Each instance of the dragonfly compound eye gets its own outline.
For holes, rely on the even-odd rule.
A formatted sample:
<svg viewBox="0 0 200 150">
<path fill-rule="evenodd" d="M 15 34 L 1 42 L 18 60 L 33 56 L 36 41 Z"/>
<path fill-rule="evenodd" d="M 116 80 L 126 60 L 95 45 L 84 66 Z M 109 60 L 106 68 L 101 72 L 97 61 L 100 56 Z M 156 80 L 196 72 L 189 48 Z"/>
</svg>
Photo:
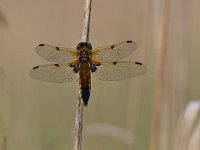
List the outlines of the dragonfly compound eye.
<svg viewBox="0 0 200 150">
<path fill-rule="evenodd" d="M 90 50 L 92 49 L 92 45 L 88 42 L 80 42 L 77 46 L 77 50 L 80 50 L 82 48 L 88 48 L 86 49 Z"/>
</svg>

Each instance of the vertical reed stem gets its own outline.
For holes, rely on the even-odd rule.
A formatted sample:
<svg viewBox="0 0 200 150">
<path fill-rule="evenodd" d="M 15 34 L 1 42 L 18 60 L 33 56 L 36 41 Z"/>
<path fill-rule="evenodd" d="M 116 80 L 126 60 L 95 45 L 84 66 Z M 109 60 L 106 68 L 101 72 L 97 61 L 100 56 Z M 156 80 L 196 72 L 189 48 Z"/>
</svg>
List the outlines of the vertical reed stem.
<svg viewBox="0 0 200 150">
<path fill-rule="evenodd" d="M 78 93 L 78 97 L 76 109 L 75 123 L 74 138 L 74 150 L 81 150 L 82 140 L 82 132 L 83 122 L 82 124 L 83 116 L 83 110 L 84 106 L 83 99 L 82 101 L 80 90 Z M 84 16 L 83 29 L 82 38 L 82 42 L 89 42 L 89 35 L 90 21 L 91 5 L 92 0 L 85 0 Z"/>
<path fill-rule="evenodd" d="M 91 8 L 91 4 L 92 0 L 85 0 L 84 16 L 83 29 L 82 38 L 82 42 L 89 42 L 89 37 L 90 23 L 90 18 Z"/>
<path fill-rule="evenodd" d="M 154 117 L 153 117 L 151 134 L 152 136 L 150 149 L 153 150 L 159 150 L 162 143 L 162 146 L 163 150 L 167 150 L 169 145 L 167 140 L 168 140 L 166 135 L 168 134 L 167 113 L 166 114 L 167 108 L 167 96 L 168 96 L 166 88 L 166 60 L 167 51 L 166 50 L 168 25 L 169 17 L 169 11 L 170 1 L 168 0 L 162 0 L 161 2 L 161 6 L 162 8 L 160 14 L 157 21 L 158 21 L 158 26 L 156 30 L 157 37 L 156 42 L 157 57 L 156 66 L 156 78 L 157 76 L 156 83 L 156 91 L 155 95 L 156 97 L 155 104 Z M 158 0 L 154 1 L 157 2 L 157 1 Z"/>
</svg>

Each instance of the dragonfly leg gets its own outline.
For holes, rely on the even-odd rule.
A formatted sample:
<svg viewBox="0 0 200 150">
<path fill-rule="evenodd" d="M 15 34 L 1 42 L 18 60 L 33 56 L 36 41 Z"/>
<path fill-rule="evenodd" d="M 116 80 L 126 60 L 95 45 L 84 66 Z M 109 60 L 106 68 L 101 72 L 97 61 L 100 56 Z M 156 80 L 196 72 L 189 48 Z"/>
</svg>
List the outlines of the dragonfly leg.
<svg viewBox="0 0 200 150">
<path fill-rule="evenodd" d="M 91 59 L 90 62 L 90 68 L 91 72 L 95 72 L 97 70 L 97 66 L 100 66 L 102 64 L 98 61 L 96 61 Z"/>
<path fill-rule="evenodd" d="M 90 64 L 90 68 L 91 72 L 95 72 L 97 69 L 96 65 L 94 64 Z"/>
<path fill-rule="evenodd" d="M 78 73 L 80 69 L 79 65 L 77 64 L 73 66 L 73 71 L 76 73 Z"/>
</svg>

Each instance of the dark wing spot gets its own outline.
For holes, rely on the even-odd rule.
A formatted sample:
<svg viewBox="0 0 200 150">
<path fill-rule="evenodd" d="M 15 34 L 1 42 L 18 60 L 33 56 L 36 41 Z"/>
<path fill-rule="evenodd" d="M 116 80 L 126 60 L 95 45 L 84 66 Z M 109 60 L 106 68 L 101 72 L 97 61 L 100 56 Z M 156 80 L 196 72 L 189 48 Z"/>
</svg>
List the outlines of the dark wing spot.
<svg viewBox="0 0 200 150">
<path fill-rule="evenodd" d="M 39 46 L 44 46 L 46 44 L 39 44 Z"/>
<path fill-rule="evenodd" d="M 100 66 L 102 64 L 100 63 L 99 63 L 95 66 Z"/>
<path fill-rule="evenodd" d="M 32 68 L 35 69 L 39 68 L 39 66 L 35 66 L 35 67 Z"/>
<path fill-rule="evenodd" d="M 116 65 L 117 63 L 118 62 L 113 62 L 113 65 Z"/>
<path fill-rule="evenodd" d="M 134 41 L 127 41 L 127 43 L 132 43 Z"/>
<path fill-rule="evenodd" d="M 139 62 L 135 62 L 135 64 L 141 65 L 143 64 Z"/>
<path fill-rule="evenodd" d="M 75 67 L 71 64 L 69 64 L 70 67 Z"/>
<path fill-rule="evenodd" d="M 58 64 L 53 64 L 57 67 L 60 65 Z"/>
<path fill-rule="evenodd" d="M 112 49 L 116 46 L 114 45 L 112 45 L 111 48 Z"/>
<path fill-rule="evenodd" d="M 57 50 L 59 50 L 59 47 L 56 47 Z"/>
</svg>

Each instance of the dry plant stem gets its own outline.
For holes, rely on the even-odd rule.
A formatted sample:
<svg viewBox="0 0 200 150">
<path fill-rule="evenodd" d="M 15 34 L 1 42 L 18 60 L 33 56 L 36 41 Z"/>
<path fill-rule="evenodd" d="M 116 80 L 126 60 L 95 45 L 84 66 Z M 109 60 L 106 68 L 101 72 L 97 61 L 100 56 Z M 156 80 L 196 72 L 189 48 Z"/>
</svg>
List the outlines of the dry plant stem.
<svg viewBox="0 0 200 150">
<path fill-rule="evenodd" d="M 91 8 L 91 4 L 92 0 L 85 0 L 84 16 L 83 30 L 82 37 L 82 42 L 89 42 L 89 36 L 90 22 L 90 18 Z"/>
<path fill-rule="evenodd" d="M 166 111 L 166 100 L 167 96 L 166 85 L 166 78 L 165 74 L 166 68 L 166 44 L 167 38 L 169 11 L 169 0 L 162 0 L 163 2 L 162 11 L 159 20 L 159 24 L 157 30 L 157 39 L 158 39 L 156 43 L 157 54 L 156 71 L 157 80 L 156 81 L 156 90 L 155 97 L 156 95 L 155 109 L 153 117 L 151 133 L 152 136 L 150 149 L 152 150 L 156 150 L 160 149 L 160 145 L 162 142 L 162 146 L 163 150 L 167 150 L 168 148 L 166 136 L 165 134 L 167 134 L 166 129 L 167 131 L 167 125 L 166 121 L 167 121 L 166 116 L 165 118 L 166 120 L 161 120 L 163 116 L 167 115 L 166 114 L 165 109 Z M 165 121 L 165 125 L 164 126 L 160 123 L 164 121 Z M 161 135 L 161 126 L 163 131 L 162 136 Z"/>
<path fill-rule="evenodd" d="M 82 127 L 83 111 L 84 105 L 80 95 L 80 93 L 79 93 L 77 102 L 76 111 L 75 125 L 74 136 L 74 150 L 81 150 L 82 134 Z"/>
<path fill-rule="evenodd" d="M 76 111 L 75 123 L 74 138 L 74 150 L 81 150 L 82 138 L 82 132 L 83 122 L 82 124 L 83 118 L 83 110 L 84 106 L 83 99 L 82 101 L 80 90 L 78 93 L 78 97 Z M 89 42 L 89 34 L 90 20 L 91 4 L 92 0 L 85 0 L 84 17 L 83 29 L 82 38 L 82 42 Z"/>
</svg>

